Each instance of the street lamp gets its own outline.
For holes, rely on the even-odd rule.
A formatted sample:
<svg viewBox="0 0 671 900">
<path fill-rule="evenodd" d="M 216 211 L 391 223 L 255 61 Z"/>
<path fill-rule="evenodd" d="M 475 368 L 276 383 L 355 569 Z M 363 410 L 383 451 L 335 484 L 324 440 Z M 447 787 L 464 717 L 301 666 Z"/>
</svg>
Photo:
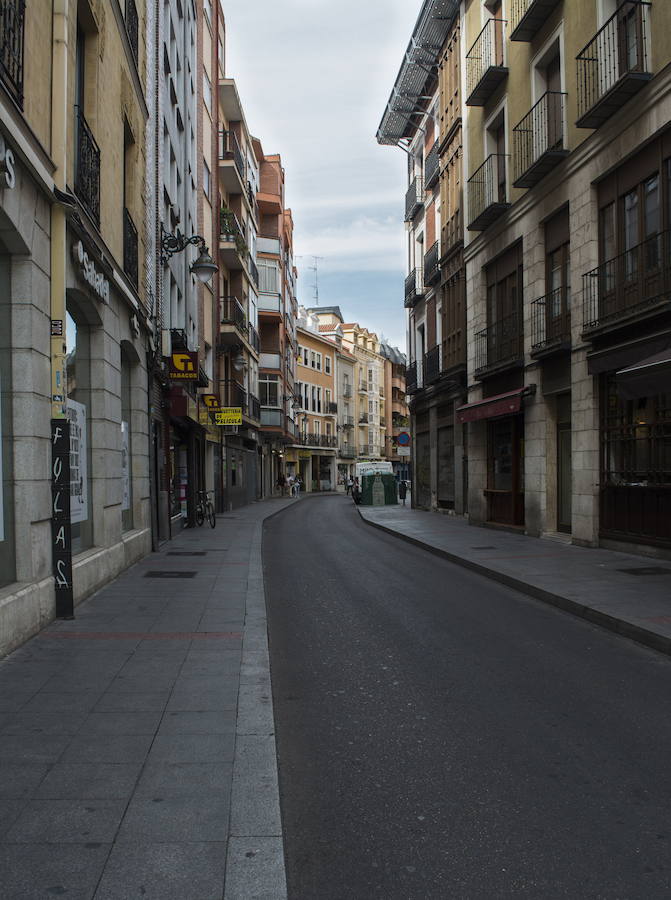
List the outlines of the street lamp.
<svg viewBox="0 0 671 900">
<path fill-rule="evenodd" d="M 301 408 L 302 402 L 300 395 L 296 394 L 287 394 L 282 397 L 283 403 L 291 399 L 291 405 L 292 409 L 296 410 Z"/>
<path fill-rule="evenodd" d="M 165 231 L 161 223 L 161 260 L 165 263 L 175 254 L 184 250 L 190 245 L 198 245 L 200 252 L 198 258 L 190 265 L 190 270 L 202 284 L 208 283 L 219 269 L 210 254 L 204 238 L 200 235 L 184 236 L 178 229 L 175 234 Z"/>
</svg>

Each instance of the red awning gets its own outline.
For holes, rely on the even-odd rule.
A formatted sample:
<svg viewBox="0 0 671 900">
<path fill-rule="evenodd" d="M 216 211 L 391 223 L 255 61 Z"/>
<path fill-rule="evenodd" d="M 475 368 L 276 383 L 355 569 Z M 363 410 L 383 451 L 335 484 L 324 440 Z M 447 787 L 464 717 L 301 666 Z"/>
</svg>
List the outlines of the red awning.
<svg viewBox="0 0 671 900">
<path fill-rule="evenodd" d="M 456 413 L 459 422 L 463 423 L 514 414 L 520 411 L 522 403 L 522 394 L 529 389 L 525 387 L 483 399 L 457 408 Z"/>
</svg>

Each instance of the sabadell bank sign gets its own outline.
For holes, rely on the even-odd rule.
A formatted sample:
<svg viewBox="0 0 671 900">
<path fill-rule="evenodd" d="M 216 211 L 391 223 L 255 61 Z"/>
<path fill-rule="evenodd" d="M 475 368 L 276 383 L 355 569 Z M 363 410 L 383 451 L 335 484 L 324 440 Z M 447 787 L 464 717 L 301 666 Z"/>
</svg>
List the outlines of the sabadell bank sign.
<svg viewBox="0 0 671 900">
<path fill-rule="evenodd" d="M 75 264 L 79 266 L 80 272 L 83 278 L 104 303 L 109 304 L 109 299 L 110 289 L 109 282 L 102 273 L 97 270 L 95 265 L 86 251 L 81 240 L 75 243 L 72 248 L 73 257 Z"/>
</svg>

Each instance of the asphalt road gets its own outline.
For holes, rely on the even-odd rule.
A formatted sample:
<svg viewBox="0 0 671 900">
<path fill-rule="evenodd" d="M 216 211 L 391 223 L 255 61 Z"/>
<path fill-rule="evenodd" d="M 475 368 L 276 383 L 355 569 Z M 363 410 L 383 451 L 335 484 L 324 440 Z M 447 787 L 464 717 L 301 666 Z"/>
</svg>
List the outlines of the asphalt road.
<svg viewBox="0 0 671 900">
<path fill-rule="evenodd" d="M 671 660 L 455 566 L 363 523 L 348 497 L 308 497 L 265 523 L 264 558 L 283 821 L 290 900 L 407 900 L 521 897 L 625 900 L 671 898 Z M 474 532 L 474 544 L 482 543 L 482 532 Z"/>
</svg>

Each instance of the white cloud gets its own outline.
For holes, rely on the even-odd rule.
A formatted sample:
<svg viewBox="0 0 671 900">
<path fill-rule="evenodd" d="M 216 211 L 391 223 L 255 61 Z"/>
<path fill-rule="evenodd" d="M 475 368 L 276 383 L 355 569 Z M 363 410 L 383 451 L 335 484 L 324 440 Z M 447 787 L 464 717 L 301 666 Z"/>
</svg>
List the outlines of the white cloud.
<svg viewBox="0 0 671 900">
<path fill-rule="evenodd" d="M 382 221 L 372 218 L 361 217 L 343 222 L 339 222 L 309 233 L 297 240 L 295 250 L 297 256 L 318 256 L 323 258 L 319 263 L 320 272 L 371 271 L 397 271 L 402 273 L 404 268 L 404 248 L 403 233 L 396 220 L 386 220 Z"/>
</svg>

